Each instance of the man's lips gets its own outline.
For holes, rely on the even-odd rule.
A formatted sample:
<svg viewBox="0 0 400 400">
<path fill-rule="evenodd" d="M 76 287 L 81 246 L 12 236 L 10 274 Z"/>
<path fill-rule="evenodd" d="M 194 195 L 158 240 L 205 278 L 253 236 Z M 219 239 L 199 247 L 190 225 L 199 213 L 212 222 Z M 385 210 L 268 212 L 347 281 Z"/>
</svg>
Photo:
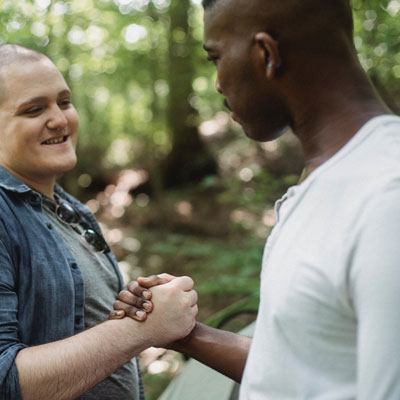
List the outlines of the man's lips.
<svg viewBox="0 0 400 400">
<path fill-rule="evenodd" d="M 224 99 L 223 103 L 226 108 L 231 112 L 231 117 L 235 122 L 240 123 L 239 119 L 235 113 L 230 106 L 227 100 L 228 99 Z"/>
<path fill-rule="evenodd" d="M 232 110 L 227 100 L 228 99 L 224 99 L 223 103 L 226 108 L 230 111 L 232 112 Z"/>
</svg>

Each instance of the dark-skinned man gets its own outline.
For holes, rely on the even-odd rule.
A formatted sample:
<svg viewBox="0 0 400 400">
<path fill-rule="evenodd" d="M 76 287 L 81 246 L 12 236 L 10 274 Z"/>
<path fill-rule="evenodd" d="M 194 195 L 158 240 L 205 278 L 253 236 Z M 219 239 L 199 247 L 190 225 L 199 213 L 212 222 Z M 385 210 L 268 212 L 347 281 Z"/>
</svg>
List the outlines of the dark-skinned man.
<svg viewBox="0 0 400 400">
<path fill-rule="evenodd" d="M 400 319 L 400 119 L 394 116 L 380 99 L 360 65 L 353 42 L 352 10 L 349 0 L 282 0 L 204 0 L 204 47 L 218 70 L 216 88 L 225 98 L 234 119 L 241 124 L 248 138 L 261 142 L 273 140 L 289 128 L 300 139 L 305 158 L 306 180 L 291 188 L 276 204 L 277 223 L 266 243 L 261 274 L 261 301 L 253 340 L 198 324 L 187 339 L 171 346 L 242 383 L 240 400 L 351 399 L 396 400 L 400 398 L 400 342 L 398 338 Z M 126 309 L 126 304 L 134 301 L 134 295 L 123 291 L 115 308 Z M 161 283 L 161 279 L 153 277 L 139 280 L 143 287 Z"/>
</svg>

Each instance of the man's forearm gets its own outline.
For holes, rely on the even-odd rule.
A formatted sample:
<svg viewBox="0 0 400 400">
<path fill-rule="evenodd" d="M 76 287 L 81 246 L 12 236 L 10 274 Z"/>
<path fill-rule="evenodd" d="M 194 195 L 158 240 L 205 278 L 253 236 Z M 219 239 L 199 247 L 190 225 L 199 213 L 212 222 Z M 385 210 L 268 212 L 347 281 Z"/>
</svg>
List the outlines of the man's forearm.
<svg viewBox="0 0 400 400">
<path fill-rule="evenodd" d="M 144 349 L 150 345 L 149 340 L 145 333 L 143 324 L 134 321 L 128 318 L 123 320 L 107 321 L 95 327 L 63 340 L 21 350 L 16 357 L 19 379 L 23 400 L 55 400 L 74 399 L 104 379 Z"/>
<path fill-rule="evenodd" d="M 187 338 L 175 343 L 172 348 L 193 358 L 238 382 L 241 381 L 251 342 L 251 338 L 219 329 L 212 328 L 206 325 L 197 322 L 195 327 L 192 332 Z"/>
<path fill-rule="evenodd" d="M 164 285 L 152 288 L 154 309 L 144 323 L 127 318 L 120 320 L 109 320 L 97 326 L 66 339 L 43 345 L 24 349 L 19 352 L 16 359 L 21 390 L 24 400 L 59 400 L 74 399 L 104 379 L 144 349 L 151 346 L 161 346 L 187 336 L 194 327 L 197 310 L 197 295 L 193 289 L 193 281 L 187 277 L 180 277 Z"/>
</svg>

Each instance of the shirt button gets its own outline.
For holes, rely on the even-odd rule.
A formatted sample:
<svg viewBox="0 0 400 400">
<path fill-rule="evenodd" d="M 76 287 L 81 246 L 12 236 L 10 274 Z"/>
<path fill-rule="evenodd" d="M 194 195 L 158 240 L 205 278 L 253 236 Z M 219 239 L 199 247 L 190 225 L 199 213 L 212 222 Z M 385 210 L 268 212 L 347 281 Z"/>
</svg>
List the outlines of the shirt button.
<svg viewBox="0 0 400 400">
<path fill-rule="evenodd" d="M 73 269 L 77 269 L 78 266 L 77 263 L 72 263 L 71 266 Z"/>
<path fill-rule="evenodd" d="M 53 229 L 53 225 L 50 223 L 48 223 L 47 226 L 48 229 L 52 230 Z"/>
<path fill-rule="evenodd" d="M 75 317 L 75 323 L 79 325 L 81 321 L 81 317 L 77 317 L 79 316 Z"/>
<path fill-rule="evenodd" d="M 32 193 L 28 200 L 31 205 L 36 206 L 40 204 L 41 203 L 41 199 L 39 195 L 33 194 Z"/>
<path fill-rule="evenodd" d="M 296 190 L 292 187 L 288 189 L 287 193 L 288 197 L 293 197 L 295 193 Z"/>
</svg>

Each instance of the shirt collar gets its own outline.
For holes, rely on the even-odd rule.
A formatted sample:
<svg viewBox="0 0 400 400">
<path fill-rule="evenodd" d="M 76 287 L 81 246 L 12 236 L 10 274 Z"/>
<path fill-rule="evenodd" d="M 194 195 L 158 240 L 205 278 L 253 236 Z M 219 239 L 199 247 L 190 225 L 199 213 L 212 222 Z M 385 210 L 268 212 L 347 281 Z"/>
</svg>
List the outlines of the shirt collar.
<svg viewBox="0 0 400 400">
<path fill-rule="evenodd" d="M 40 195 L 41 198 L 43 195 L 30 187 L 10 172 L 7 169 L 0 165 L 0 188 L 10 191 L 22 194 L 33 192 Z M 64 192 L 62 188 L 56 183 L 54 187 L 54 192 L 58 194 L 61 198 Z"/>
<path fill-rule="evenodd" d="M 23 194 L 24 193 L 31 192 L 33 188 L 31 188 L 7 170 L 7 169 L 0 165 L 0 188 L 10 191 Z"/>
</svg>

